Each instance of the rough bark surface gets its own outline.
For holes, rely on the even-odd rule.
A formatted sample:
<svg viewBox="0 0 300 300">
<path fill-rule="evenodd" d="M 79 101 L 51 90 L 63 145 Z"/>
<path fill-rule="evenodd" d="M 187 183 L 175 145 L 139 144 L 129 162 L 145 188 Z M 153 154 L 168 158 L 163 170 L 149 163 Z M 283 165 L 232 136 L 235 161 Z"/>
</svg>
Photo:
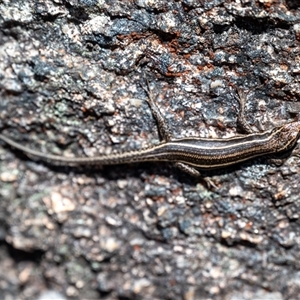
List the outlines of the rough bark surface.
<svg viewBox="0 0 300 300">
<path fill-rule="evenodd" d="M 237 134 L 238 104 L 234 96 L 234 87 L 249 91 L 246 108 L 249 124 L 258 130 L 270 129 L 276 124 L 292 121 L 299 111 L 300 77 L 300 14 L 299 1 L 268 0 L 264 1 L 188 0 L 137 0 L 133 1 L 101 0 L 1 0 L 0 5 L 0 127 L 2 133 L 36 150 L 67 156 L 89 156 L 134 149 L 158 142 L 159 138 L 155 122 L 146 101 L 147 95 L 143 87 L 147 79 L 174 137 L 194 136 L 225 137 Z M 298 157 L 290 155 L 281 166 L 269 164 L 265 157 L 235 167 L 206 174 L 216 187 L 207 188 L 201 180 L 192 178 L 166 163 L 111 166 L 100 169 L 57 167 L 34 161 L 0 143 L 0 299 L 192 299 L 236 300 L 241 299 L 300 299 L 300 163 Z"/>
</svg>

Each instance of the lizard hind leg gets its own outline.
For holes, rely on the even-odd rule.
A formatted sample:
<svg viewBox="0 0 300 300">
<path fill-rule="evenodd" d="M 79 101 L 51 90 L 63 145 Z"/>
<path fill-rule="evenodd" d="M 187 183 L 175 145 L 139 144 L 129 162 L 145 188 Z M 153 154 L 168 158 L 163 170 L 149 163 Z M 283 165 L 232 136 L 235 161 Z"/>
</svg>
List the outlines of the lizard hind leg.
<svg viewBox="0 0 300 300">
<path fill-rule="evenodd" d="M 186 164 L 180 162 L 176 162 L 175 165 L 178 168 L 186 173 L 187 173 L 192 176 L 197 178 L 201 178 L 201 181 L 202 179 L 208 188 L 214 187 L 212 188 L 217 188 L 217 187 L 213 182 L 211 179 L 202 177 L 200 172 L 196 169 Z"/>
<path fill-rule="evenodd" d="M 247 95 L 244 90 L 238 89 L 237 90 L 237 95 L 235 95 L 235 98 L 238 100 L 239 104 L 239 111 L 238 115 L 237 122 L 239 126 L 242 130 L 243 132 L 248 134 L 253 133 L 253 131 L 246 119 L 245 116 L 245 107 L 247 96 Z"/>
<path fill-rule="evenodd" d="M 180 169 L 180 170 L 185 172 L 194 177 L 201 177 L 201 173 L 196 169 L 184 163 L 180 162 L 175 162 L 175 166 Z"/>
<path fill-rule="evenodd" d="M 153 94 L 150 88 L 148 81 L 145 82 L 147 82 L 146 87 L 144 86 L 141 87 L 145 90 L 146 94 L 147 92 L 148 97 L 147 101 L 151 110 L 152 114 L 154 117 L 157 123 L 159 134 L 162 140 L 163 141 L 167 142 L 172 140 L 173 138 L 170 130 L 169 127 L 165 121 L 165 119 L 157 105 L 155 100 L 154 99 Z"/>
</svg>

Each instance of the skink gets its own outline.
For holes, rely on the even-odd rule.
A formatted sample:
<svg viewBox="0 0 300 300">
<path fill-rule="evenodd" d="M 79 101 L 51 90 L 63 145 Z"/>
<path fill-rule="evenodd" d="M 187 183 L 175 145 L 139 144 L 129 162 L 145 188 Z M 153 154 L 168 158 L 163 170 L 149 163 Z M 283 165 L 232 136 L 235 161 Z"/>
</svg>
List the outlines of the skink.
<svg viewBox="0 0 300 300">
<path fill-rule="evenodd" d="M 162 161 L 173 162 L 181 169 L 192 175 L 197 176 L 201 175 L 198 169 L 210 169 L 223 168 L 232 165 L 260 156 L 288 151 L 293 148 L 296 144 L 300 134 L 300 121 L 289 123 L 261 133 L 253 133 L 245 135 L 221 139 L 216 139 L 192 137 L 179 139 L 172 138 L 169 130 L 158 108 L 150 93 L 148 102 L 154 116 L 157 121 L 159 130 L 162 140 L 159 144 L 138 150 L 115 154 L 97 156 L 93 157 L 66 157 L 48 154 L 33 150 L 14 141 L 0 133 L 0 139 L 12 147 L 23 152 L 31 159 L 44 161 L 56 165 L 65 165 L 70 166 L 89 165 L 93 166 L 102 165 L 111 165 L 155 161 L 158 162 Z M 240 123 L 244 123 L 244 116 L 240 114 Z M 240 104 L 243 111 L 244 99 L 240 99 Z"/>
</svg>

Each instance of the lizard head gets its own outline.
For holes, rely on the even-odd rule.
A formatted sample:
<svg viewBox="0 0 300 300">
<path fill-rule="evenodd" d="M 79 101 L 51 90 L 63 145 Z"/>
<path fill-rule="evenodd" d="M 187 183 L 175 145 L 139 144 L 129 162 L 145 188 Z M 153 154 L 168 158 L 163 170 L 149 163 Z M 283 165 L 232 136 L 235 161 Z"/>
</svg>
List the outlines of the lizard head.
<svg viewBox="0 0 300 300">
<path fill-rule="evenodd" d="M 275 132 L 277 137 L 277 152 L 280 152 L 289 150 L 293 147 L 294 147 L 298 140 L 300 136 L 300 121 L 296 122 L 294 122 L 286 124 L 276 129 L 275 128 Z"/>
</svg>

